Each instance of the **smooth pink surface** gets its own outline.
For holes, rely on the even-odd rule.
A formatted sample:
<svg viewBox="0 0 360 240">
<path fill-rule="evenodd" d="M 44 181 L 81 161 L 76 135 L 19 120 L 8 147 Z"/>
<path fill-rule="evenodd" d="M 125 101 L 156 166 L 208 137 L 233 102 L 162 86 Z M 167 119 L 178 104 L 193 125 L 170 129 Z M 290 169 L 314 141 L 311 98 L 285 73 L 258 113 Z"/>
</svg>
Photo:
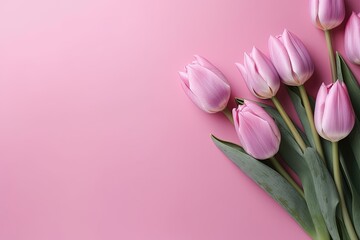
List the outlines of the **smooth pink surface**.
<svg viewBox="0 0 360 240">
<path fill-rule="evenodd" d="M 180 86 L 178 71 L 191 60 L 194 53 L 201 54 L 219 67 L 228 78 L 233 87 L 233 96 L 252 97 L 233 63 L 242 61 L 244 51 L 249 51 L 254 44 L 266 53 L 269 34 L 280 34 L 285 27 L 300 37 L 308 48 L 315 63 L 315 76 L 306 84 L 314 96 L 322 80 L 330 83 L 330 73 L 323 33 L 312 25 L 307 1 L 229 0 L 174 1 L 158 0 L 1 0 L 0 6 L 0 239 L 9 240 L 113 240 L 171 240 L 309 239 L 299 226 L 271 199 L 217 150 L 209 138 L 210 132 L 227 140 L 238 141 L 234 129 L 222 115 L 209 115 L 199 110 L 186 96 Z M 351 10 L 360 11 L 359 0 L 347 1 L 347 20 Z M 342 25 L 335 33 L 337 48 L 342 52 Z M 360 67 L 350 64 L 351 68 L 360 76 Z M 289 102 L 280 97 L 286 107 L 290 106 Z"/>
</svg>

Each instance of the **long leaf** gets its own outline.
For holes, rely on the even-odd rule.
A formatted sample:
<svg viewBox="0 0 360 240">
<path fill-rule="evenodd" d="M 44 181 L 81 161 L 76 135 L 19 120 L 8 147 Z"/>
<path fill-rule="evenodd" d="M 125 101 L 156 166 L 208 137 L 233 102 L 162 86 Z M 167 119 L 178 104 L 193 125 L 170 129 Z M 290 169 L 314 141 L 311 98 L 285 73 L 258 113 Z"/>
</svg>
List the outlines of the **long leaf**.
<svg viewBox="0 0 360 240">
<path fill-rule="evenodd" d="M 341 141 L 340 147 L 341 152 L 340 159 L 342 167 L 346 180 L 349 191 L 344 193 L 351 192 L 351 199 L 346 198 L 349 209 L 352 213 L 353 223 L 358 235 L 360 235 L 360 175 L 359 156 L 360 158 L 359 143 L 357 140 L 359 137 L 359 126 L 355 126 L 354 130 L 352 132 L 349 137 Z"/>
<path fill-rule="evenodd" d="M 360 171 L 356 169 L 355 169 L 345 160 L 343 156 L 340 156 L 340 159 L 342 167 L 345 177 L 347 185 L 343 186 L 348 188 L 351 194 L 351 198 L 349 198 L 348 194 L 344 197 L 346 197 L 346 201 L 348 205 L 349 211 L 351 212 L 354 226 L 356 231 L 359 236 L 360 234 L 360 195 L 358 190 L 355 186 L 360 183 L 356 180 L 360 177 L 357 175 L 353 176 Z M 348 169 L 347 165 L 350 165 Z M 349 153 L 347 151 L 346 155 Z"/>
<path fill-rule="evenodd" d="M 244 152 L 242 148 L 232 143 L 226 142 L 219 139 L 214 136 L 211 136 L 216 146 L 231 160 L 248 176 L 253 180 L 288 212 L 310 236 L 314 236 L 314 226 L 305 201 L 301 196 L 281 175 L 271 168 L 260 161 L 253 158 Z"/>
<path fill-rule="evenodd" d="M 350 145 L 356 161 L 358 169 L 360 169 L 360 124 L 359 120 L 356 119 L 355 121 L 355 125 L 352 131 L 346 140 Z M 360 178 L 360 170 L 358 173 L 358 174 Z M 359 183 L 360 186 L 360 180 L 358 183 Z M 359 186 L 359 190 L 360 192 L 360 188 Z"/>
<path fill-rule="evenodd" d="M 282 139 L 279 152 L 283 157 L 284 160 L 289 166 L 299 177 L 301 181 L 304 191 L 306 201 L 312 218 L 315 226 L 316 232 L 318 237 L 315 239 L 329 239 L 328 234 L 327 226 L 324 219 L 316 194 L 313 178 L 305 160 L 304 161 L 303 156 L 301 150 L 292 136 L 280 123 L 279 127 L 282 137 Z"/>
<path fill-rule="evenodd" d="M 360 119 L 360 88 L 359 83 L 341 55 L 338 52 L 336 57 L 338 73 L 338 78 L 344 81 L 347 86 L 354 110 L 357 118 L 355 124 L 354 128 L 348 137 L 344 141 L 341 148 L 341 151 L 345 156 L 347 158 L 342 161 L 343 170 L 345 174 L 346 180 L 351 192 L 352 198 L 352 202 L 351 206 L 352 210 L 352 215 L 354 226 L 358 234 L 360 235 L 360 124 L 358 119 Z M 353 153 L 352 155 L 350 151 Z"/>
<path fill-rule="evenodd" d="M 338 202 L 338 198 L 336 188 L 328 171 L 314 148 L 309 148 L 315 151 L 315 155 L 307 153 L 307 155 L 303 154 L 293 138 L 288 128 L 279 113 L 273 108 L 264 104 L 258 104 L 261 106 L 276 120 L 282 135 L 282 139 L 280 149 L 280 153 L 286 162 L 297 174 L 300 178 L 303 186 L 308 207 L 316 228 L 317 235 L 324 235 L 327 228 L 334 240 L 340 239 L 336 221 L 336 210 Z M 322 172 L 323 179 L 315 175 L 314 168 Z M 307 144 L 309 141 L 300 130 L 300 133 Z M 301 115 L 302 121 L 307 122 L 306 115 Z M 301 104 L 296 104 L 295 108 L 301 108 Z M 312 156 L 314 162 L 307 161 Z M 332 201 L 325 202 L 323 201 L 329 199 Z M 321 192 L 318 186 L 322 186 Z M 329 184 L 329 188 L 330 189 L 325 185 Z"/>
<path fill-rule="evenodd" d="M 323 179 L 317 178 L 311 170 L 314 167 L 312 163 L 306 160 L 304 155 L 292 136 L 288 128 L 277 111 L 271 107 L 263 105 L 264 109 L 276 120 L 282 135 L 282 139 L 280 147 L 280 153 L 284 160 L 290 167 L 298 175 L 302 182 L 306 200 L 309 208 L 310 213 L 314 222 L 317 234 L 321 236 L 326 235 L 326 227 L 331 234 L 333 239 L 340 239 L 335 220 L 336 209 L 337 205 L 333 206 L 323 202 L 323 196 L 328 196 L 334 200 L 334 202 L 338 202 L 338 198 L 333 199 L 331 196 L 333 196 L 334 184 L 331 189 L 324 188 L 322 193 L 319 193 L 317 189 L 317 185 L 325 186 L 323 182 L 319 182 Z M 321 168 L 324 173 L 327 177 L 327 180 L 332 177 L 326 168 L 321 159 L 321 163 L 317 162 L 317 166 Z M 321 158 L 317 158 L 313 161 L 317 161 Z M 323 194 L 321 197 L 316 194 Z M 304 123 L 308 119 L 303 119 Z M 315 156 L 318 156 L 317 152 Z"/>
<path fill-rule="evenodd" d="M 340 239 L 337 227 L 336 218 L 336 209 L 339 203 L 339 199 L 335 184 L 332 178 L 325 165 L 314 148 L 307 148 L 304 154 L 304 158 L 307 162 L 314 181 L 315 190 L 323 216 L 327 225 L 329 231 L 333 239 Z"/>
<path fill-rule="evenodd" d="M 356 115 L 359 120 L 360 118 L 360 88 L 359 84 L 354 75 L 342 57 L 338 52 L 336 55 L 337 68 L 338 76 L 339 79 L 344 81 L 347 86 L 348 90 L 354 109 Z"/>
</svg>

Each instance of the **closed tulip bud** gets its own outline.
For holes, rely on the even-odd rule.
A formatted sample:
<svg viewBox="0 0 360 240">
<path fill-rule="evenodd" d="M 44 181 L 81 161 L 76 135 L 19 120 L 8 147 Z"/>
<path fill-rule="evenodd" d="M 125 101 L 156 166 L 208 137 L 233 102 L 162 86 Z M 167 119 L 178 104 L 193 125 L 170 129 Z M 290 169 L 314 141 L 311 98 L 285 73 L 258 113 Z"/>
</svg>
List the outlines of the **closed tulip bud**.
<svg viewBox="0 0 360 240">
<path fill-rule="evenodd" d="M 244 53 L 244 65 L 237 63 L 236 64 L 239 70 L 242 75 L 249 90 L 257 97 L 263 99 L 267 99 L 271 98 L 275 96 L 280 86 L 280 80 L 277 72 L 275 68 L 269 59 L 260 51 L 254 47 L 249 55 L 246 53 Z"/>
<path fill-rule="evenodd" d="M 278 128 L 274 121 L 261 107 L 254 103 L 249 101 L 245 100 L 243 104 L 233 109 L 233 116 L 235 128 L 239 138 L 240 144 L 248 154 L 260 160 L 267 159 L 273 156 L 278 152 L 280 144 L 281 136 Z"/>
<path fill-rule="evenodd" d="M 311 18 L 314 25 L 323 30 L 329 30 L 334 28 L 341 24 L 344 19 L 345 15 L 345 11 L 344 0 L 310 0 Z"/>
<path fill-rule="evenodd" d="M 345 45 L 345 51 L 348 57 L 352 62 L 360 65 L 360 13 L 358 14 L 357 14 L 353 12 L 347 23 L 345 31 L 345 37 L 344 41 Z"/>
<path fill-rule="evenodd" d="M 181 80 L 181 84 L 185 92 L 188 96 L 198 107 L 206 112 L 211 113 L 220 112 L 226 107 L 229 100 L 231 91 L 230 86 L 227 80 L 223 74 L 217 68 L 204 58 L 199 56 L 195 56 L 196 60 L 190 64 L 185 67 L 186 72 L 179 72 Z"/>
<path fill-rule="evenodd" d="M 286 30 L 284 30 L 283 34 L 276 37 L 270 36 L 268 44 L 269 46 L 270 57 L 276 69 L 282 80 L 286 85 L 295 86 L 299 86 L 304 84 L 312 75 L 314 71 L 314 66 L 310 56 L 305 46 L 297 36 Z"/>
<path fill-rule="evenodd" d="M 343 82 L 337 81 L 334 83 L 326 86 L 324 83 L 321 86 L 317 95 L 315 107 L 314 120 L 317 131 L 320 136 L 332 142 L 336 142 L 346 137 L 351 131 L 354 125 L 355 121 L 355 116 L 348 93 L 346 86 Z"/>
</svg>

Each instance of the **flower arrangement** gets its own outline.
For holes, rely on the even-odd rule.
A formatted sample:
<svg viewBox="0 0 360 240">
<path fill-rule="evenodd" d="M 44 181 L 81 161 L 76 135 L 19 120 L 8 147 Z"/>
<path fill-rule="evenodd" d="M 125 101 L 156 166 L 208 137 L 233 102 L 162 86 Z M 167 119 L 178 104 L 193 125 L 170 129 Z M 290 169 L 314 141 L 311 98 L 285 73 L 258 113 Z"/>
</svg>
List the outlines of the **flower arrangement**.
<svg viewBox="0 0 360 240">
<path fill-rule="evenodd" d="M 341 24 L 345 17 L 345 8 L 343 0 L 310 0 L 311 18 L 315 26 L 324 31 L 329 54 L 332 76 L 332 84 L 322 84 L 315 100 L 308 96 L 303 84 L 311 78 L 314 71 L 314 65 L 308 51 L 298 36 L 287 30 L 277 36 L 270 36 L 268 41 L 269 57 L 254 47 L 250 53 L 244 53 L 244 62 L 236 64 L 250 92 L 259 99 L 272 100 L 273 106 L 259 102 L 236 98 L 237 107 L 230 111 L 227 107 L 231 91 L 230 84 L 220 70 L 203 57 L 195 56 L 195 61 L 185 67 L 185 71 L 180 73 L 181 84 L 188 97 L 201 109 L 209 113 L 223 112 L 233 125 L 239 139 L 239 145 L 222 140 L 214 136 L 212 138 L 216 146 L 232 161 L 287 211 L 312 239 L 344 239 L 357 240 L 360 236 L 360 85 L 339 52 L 335 54 L 331 42 L 331 30 Z M 345 51 L 349 61 L 360 65 L 360 14 L 353 13 L 347 23 L 344 36 Z M 294 124 L 276 96 L 281 83 L 286 85 L 290 97 L 301 122 L 301 127 Z M 293 179 L 296 174 L 298 181 Z M 290 169 L 294 174 L 290 174 Z"/>
</svg>

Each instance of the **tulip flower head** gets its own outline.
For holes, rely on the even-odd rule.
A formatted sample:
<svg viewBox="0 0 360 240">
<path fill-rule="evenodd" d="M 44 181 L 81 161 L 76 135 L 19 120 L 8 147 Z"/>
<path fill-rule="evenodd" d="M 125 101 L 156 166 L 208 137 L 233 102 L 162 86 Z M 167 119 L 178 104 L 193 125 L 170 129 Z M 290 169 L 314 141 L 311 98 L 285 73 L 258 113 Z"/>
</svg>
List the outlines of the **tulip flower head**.
<svg viewBox="0 0 360 240">
<path fill-rule="evenodd" d="M 314 25 L 323 30 L 329 30 L 334 28 L 341 24 L 345 17 L 345 11 L 344 0 L 310 0 L 311 19 L 314 24 Z"/>
<path fill-rule="evenodd" d="M 267 99 L 271 98 L 275 96 L 280 86 L 280 80 L 277 72 L 275 68 L 269 59 L 260 51 L 254 47 L 249 55 L 246 53 L 244 53 L 244 65 L 237 63 L 236 64 L 239 70 L 242 75 L 249 90 L 257 97 L 263 99 Z"/>
<path fill-rule="evenodd" d="M 219 70 L 207 60 L 199 56 L 195 56 L 195 61 L 185 67 L 186 72 L 179 72 L 180 77 L 182 86 L 185 92 L 188 96 L 198 107 L 206 112 L 210 113 L 214 113 L 222 111 L 226 107 L 230 97 L 231 89 L 229 84 L 223 73 Z"/>
<path fill-rule="evenodd" d="M 276 69 L 282 80 L 286 85 L 295 86 L 299 86 L 304 84 L 312 75 L 314 71 L 314 66 L 310 56 L 305 46 L 297 36 L 290 32 L 285 29 L 282 35 L 276 36 L 277 37 L 270 36 L 268 44 L 269 46 L 270 57 Z"/>
<path fill-rule="evenodd" d="M 345 30 L 345 36 L 344 40 L 345 46 L 345 51 L 347 55 L 347 56 L 353 63 L 358 64 L 360 65 L 360 13 L 358 14 L 357 14 L 353 12 L 347 23 Z"/>
<path fill-rule="evenodd" d="M 235 128 L 239 138 L 240 144 L 248 154 L 260 160 L 267 159 L 273 156 L 278 152 L 280 144 L 281 136 L 278 128 L 274 121 L 266 112 L 266 111 L 255 103 L 245 100 L 243 104 L 233 109 L 233 116 Z"/>
<path fill-rule="evenodd" d="M 336 82 L 326 86 L 324 83 L 321 86 L 317 95 L 315 108 L 314 119 L 316 129 L 320 136 L 332 142 L 336 142 L 346 137 L 351 131 L 354 125 L 355 121 L 355 117 L 354 113 L 348 93 L 346 86 L 343 82 L 337 81 Z"/>
</svg>

